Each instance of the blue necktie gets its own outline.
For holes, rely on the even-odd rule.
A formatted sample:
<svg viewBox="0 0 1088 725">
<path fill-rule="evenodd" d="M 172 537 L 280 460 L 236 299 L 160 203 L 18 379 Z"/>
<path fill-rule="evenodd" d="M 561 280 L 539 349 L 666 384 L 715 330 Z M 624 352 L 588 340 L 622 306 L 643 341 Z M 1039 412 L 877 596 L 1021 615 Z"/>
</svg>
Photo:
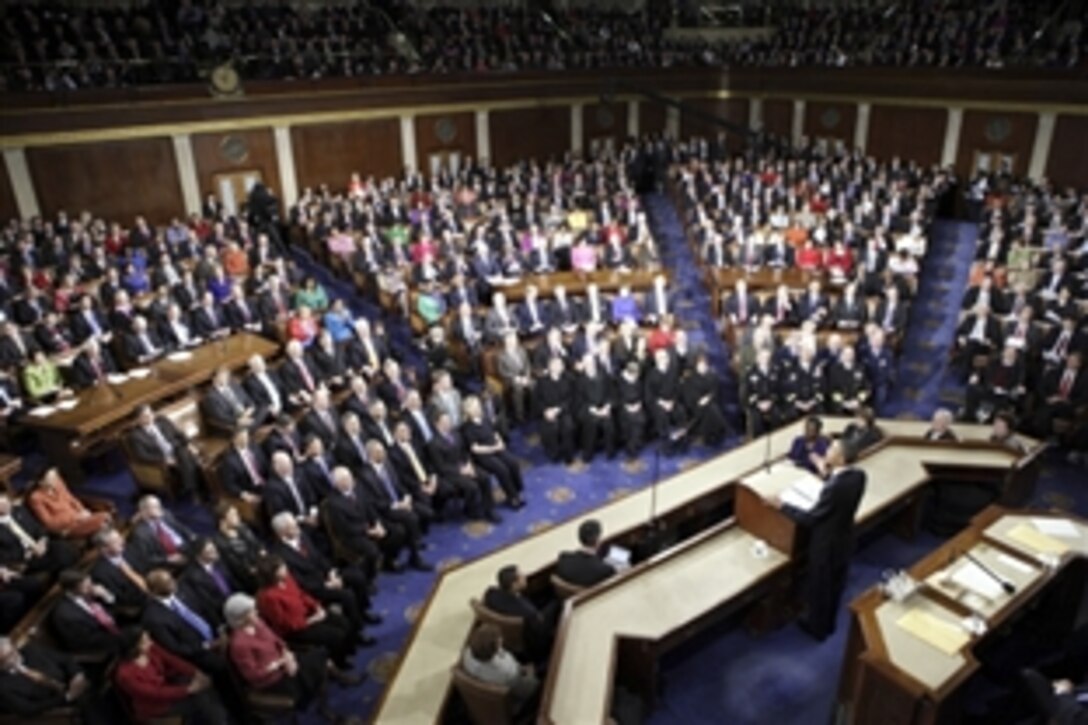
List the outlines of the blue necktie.
<svg viewBox="0 0 1088 725">
<path fill-rule="evenodd" d="M 379 473 L 379 477 L 383 484 L 386 492 L 392 502 L 396 502 L 400 499 L 391 483 L 386 470 L 383 466 L 378 469 Z"/>
<path fill-rule="evenodd" d="M 179 599 L 175 597 L 172 601 L 172 609 L 191 627 L 199 633 L 203 641 L 210 641 L 213 637 L 213 632 L 209 624 L 201 617 L 189 608 Z"/>
<path fill-rule="evenodd" d="M 231 593 L 230 588 L 224 576 L 217 568 L 213 566 L 208 571 L 209 574 L 223 594 L 228 595 Z"/>
</svg>

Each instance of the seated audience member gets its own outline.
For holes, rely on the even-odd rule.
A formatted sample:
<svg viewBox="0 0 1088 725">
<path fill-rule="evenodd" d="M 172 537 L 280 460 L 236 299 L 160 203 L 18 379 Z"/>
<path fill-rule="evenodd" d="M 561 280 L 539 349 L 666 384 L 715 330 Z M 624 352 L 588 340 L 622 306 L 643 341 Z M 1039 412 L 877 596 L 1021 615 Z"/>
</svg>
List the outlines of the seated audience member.
<svg viewBox="0 0 1088 725">
<path fill-rule="evenodd" d="M 660 349 L 654 354 L 652 364 L 647 368 L 644 379 L 646 404 L 649 410 L 648 418 L 654 433 L 659 439 L 666 442 L 666 452 L 673 453 L 681 451 L 686 445 L 691 428 L 691 422 L 683 405 L 679 365 L 669 349 Z"/>
<path fill-rule="evenodd" d="M 939 408 L 933 414 L 930 427 L 923 435 L 925 440 L 942 441 L 958 441 L 959 438 L 952 428 L 953 417 L 951 412 L 944 408 Z"/>
<path fill-rule="evenodd" d="M 73 569 L 68 569 L 61 572 L 58 578 L 58 584 L 62 593 L 49 615 L 50 630 L 57 641 L 67 652 L 100 654 L 112 657 L 120 654 L 122 642 L 120 627 L 107 605 L 114 597 L 105 587 L 95 584 L 88 573 Z"/>
<path fill-rule="evenodd" d="M 249 429 L 240 426 L 233 434 L 230 447 L 220 456 L 217 470 L 219 482 L 227 496 L 241 499 L 250 504 L 257 504 L 262 500 L 261 491 L 268 478 L 268 466 L 263 453 L 259 447 L 251 443 Z"/>
<path fill-rule="evenodd" d="M 274 418 L 284 412 L 286 401 L 286 393 L 279 375 L 278 371 L 268 369 L 265 357 L 258 355 L 253 355 L 248 362 L 249 373 L 243 381 L 243 388 L 256 405 L 266 408 L 270 416 Z"/>
<path fill-rule="evenodd" d="M 540 418 L 540 435 L 545 453 L 551 461 L 569 463 L 573 460 L 575 427 L 574 415 L 575 409 L 575 388 L 573 379 L 567 375 L 562 358 L 553 357 L 548 361 L 547 372 L 537 380 L 534 390 L 533 402 Z"/>
<path fill-rule="evenodd" d="M 0 637 L 0 712 L 32 719 L 45 716 L 55 709 L 74 705 L 78 707 L 90 690 L 90 683 L 74 660 L 66 654 L 51 650 L 32 642 L 25 645 L 20 649 L 7 637 Z"/>
<path fill-rule="evenodd" d="M 140 461 L 166 465 L 176 482 L 178 496 L 184 497 L 197 493 L 202 483 L 202 477 L 197 449 L 169 418 L 163 415 L 156 415 L 150 405 L 141 405 L 137 411 L 137 421 L 128 434 L 129 447 L 134 458 Z"/>
<path fill-rule="evenodd" d="M 305 348 L 309 348 L 315 341 L 319 331 L 318 321 L 314 318 L 312 309 L 305 305 L 300 305 L 289 319 L 287 325 L 287 334 L 290 340 L 297 341 Z"/>
<path fill-rule="evenodd" d="M 146 630 L 141 629 L 123 635 L 121 649 L 122 653 L 114 673 L 114 684 L 128 701 L 128 708 L 135 719 L 142 722 L 168 717 L 180 717 L 184 725 L 226 725 L 230 720 L 208 676 L 183 659 L 172 654 L 154 642 Z"/>
<path fill-rule="evenodd" d="M 851 344 L 843 347 L 837 358 L 830 361 L 827 366 L 828 371 L 826 376 L 829 412 L 835 414 L 853 414 L 866 405 L 871 397 L 871 388 L 864 369 L 857 363 L 855 349 Z"/>
<path fill-rule="evenodd" d="M 813 473 L 823 475 L 825 469 L 824 458 L 831 441 L 822 434 L 822 421 L 817 417 L 808 417 L 805 422 L 803 434 L 793 440 L 789 453 L 789 458 L 798 466 L 806 469 Z"/>
<path fill-rule="evenodd" d="M 766 348 L 761 348 L 756 353 L 756 360 L 746 373 L 745 382 L 745 399 L 746 415 L 750 432 L 753 437 L 758 437 L 776 428 L 779 420 L 779 374 L 772 364 L 772 351 Z"/>
<path fill-rule="evenodd" d="M 338 390 L 344 388 L 347 382 L 348 371 L 343 347 L 336 344 L 330 332 L 322 329 L 318 334 L 316 342 L 309 349 L 310 358 L 320 380 L 326 385 L 333 389 Z M 386 364 L 397 364 L 391 358 Z"/>
<path fill-rule="evenodd" d="M 702 439 L 705 445 L 714 448 L 720 445 L 729 429 L 722 411 L 719 395 L 720 382 L 717 375 L 711 370 L 706 352 L 698 352 L 695 356 L 695 364 L 682 379 L 681 384 L 682 402 L 690 417 L 691 435 Z"/>
<path fill-rule="evenodd" d="M 364 571 L 367 562 L 336 568 L 314 544 L 312 540 L 289 513 L 283 512 L 272 518 L 271 525 L 275 539 L 268 550 L 284 561 L 296 581 L 305 592 L 328 608 L 335 605 L 358 629 L 364 624 L 380 624 L 382 618 L 369 610 L 371 585 L 377 576 L 376 568 Z M 376 641 L 367 635 L 359 635 L 360 646 L 370 646 Z"/>
<path fill-rule="evenodd" d="M 320 381 L 316 370 L 306 358 L 302 344 L 297 340 L 290 340 L 285 346 L 285 360 L 278 370 L 278 375 L 289 404 L 293 408 L 298 408 L 309 404 L 320 385 Z"/>
<path fill-rule="evenodd" d="M 1027 448 L 1023 441 L 1016 435 L 1015 430 L 1014 420 L 1010 414 L 1002 412 L 994 416 L 989 442 L 1001 445 L 1018 454 L 1026 453 Z"/>
<path fill-rule="evenodd" d="M 470 396 L 464 400 L 463 409 L 464 421 L 459 431 L 472 457 L 472 461 L 478 468 L 494 477 L 505 494 L 507 505 L 513 509 L 524 508 L 524 486 L 519 463 L 507 450 L 505 441 L 492 422 L 485 417 L 483 407 L 479 398 L 475 396 Z M 455 419 L 450 415 L 451 423 Z M 462 411 L 458 411 L 459 418 Z"/>
<path fill-rule="evenodd" d="M 484 594 L 483 603 L 489 610 L 507 616 L 522 619 L 527 648 L 536 660 L 546 658 L 550 650 L 559 611 L 558 602 L 553 601 L 546 607 L 540 608 L 526 594 L 527 583 L 525 578 L 516 565 L 509 565 L 501 568 L 496 576 L 497 586 L 490 586 Z"/>
<path fill-rule="evenodd" d="M 159 337 L 163 342 L 166 348 L 174 352 L 186 350 L 195 347 L 203 342 L 203 339 L 191 325 L 186 314 L 178 304 L 173 303 L 168 306 L 165 318 L 160 321 L 158 328 Z"/>
<path fill-rule="evenodd" d="M 258 562 L 257 575 L 259 585 L 256 597 L 257 608 L 261 618 L 273 631 L 296 648 L 318 647 L 328 653 L 335 667 L 329 672 L 339 679 L 348 680 L 351 667 L 350 660 L 358 644 L 355 630 L 344 615 L 324 608 L 318 601 L 304 592 L 291 575 L 284 561 L 274 554 L 268 554 Z"/>
<path fill-rule="evenodd" d="M 38 403 L 48 403 L 60 398 L 69 397 L 72 393 L 71 389 L 65 386 L 58 364 L 47 357 L 45 352 L 39 349 L 33 355 L 32 360 L 22 369 L 22 378 L 24 390 L 29 398 Z"/>
<path fill-rule="evenodd" d="M 579 549 L 560 553 L 554 574 L 564 581 L 578 587 L 590 587 L 610 577 L 615 573 L 615 569 L 601 557 L 599 550 L 602 533 L 602 526 L 596 519 L 590 519 L 581 523 L 578 529 Z"/>
<path fill-rule="evenodd" d="M 128 619 L 136 616 L 142 611 L 147 598 L 147 582 L 138 569 L 139 563 L 121 533 L 116 528 L 106 528 L 94 536 L 93 543 L 98 554 L 90 570 L 93 581 L 108 590 L 113 600 L 114 609 L 119 615 L 124 613 Z"/>
<path fill-rule="evenodd" d="M 353 327 L 354 321 L 351 313 L 343 299 L 339 298 L 333 300 L 329 308 L 322 317 L 322 327 L 331 335 L 334 342 L 338 345 L 346 345 L 354 335 Z"/>
<path fill-rule="evenodd" d="M 505 393 L 512 405 L 514 421 L 519 424 L 525 421 L 530 394 L 533 384 L 532 369 L 529 357 L 524 347 L 520 343 L 516 334 L 511 332 L 504 335 L 502 348 L 496 357 L 496 365 L 499 376 L 503 383 Z"/>
<path fill-rule="evenodd" d="M 14 505 L 8 493 L 0 493 L 0 566 L 20 571 L 24 576 L 40 576 L 51 579 L 64 569 L 71 567 L 77 560 L 79 554 L 71 542 L 50 538 L 42 525 L 24 505 Z"/>
<path fill-rule="evenodd" d="M 0 367 L 0 428 L 5 428 L 17 422 L 25 412 L 26 406 L 14 375 L 10 369 Z"/>
<path fill-rule="evenodd" d="M 229 502 L 223 501 L 216 506 L 216 530 L 212 538 L 223 564 L 234 582 L 237 582 L 241 590 L 250 593 L 255 592 L 257 587 L 256 566 L 259 559 L 265 552 L 265 546 L 242 520 L 235 505 Z"/>
<path fill-rule="evenodd" d="M 190 662 L 216 679 L 221 678 L 226 672 L 226 661 L 223 654 L 225 641 L 216 631 L 213 624 L 215 617 L 213 613 L 201 611 L 191 594 L 179 588 L 174 577 L 166 569 L 155 569 L 147 574 L 148 600 L 141 619 L 142 625 L 156 642 L 175 655 Z"/>
<path fill-rule="evenodd" d="M 200 405 L 203 416 L 208 423 L 219 431 L 232 432 L 239 427 L 255 428 L 263 423 L 267 414 L 267 408 L 256 404 L 244 390 L 242 386 L 231 379 L 231 370 L 224 365 L 216 371 L 212 384 L 201 401 Z"/>
<path fill-rule="evenodd" d="M 139 568 L 143 571 L 163 567 L 181 567 L 187 563 L 191 554 L 189 549 L 194 540 L 194 534 L 175 517 L 173 513 L 164 509 L 158 496 L 148 494 L 141 498 L 128 536 L 134 557 L 141 564 Z"/>
<path fill-rule="evenodd" d="M 515 711 L 528 710 L 528 705 L 536 695 L 539 688 L 539 682 L 531 666 L 521 664 L 507 651 L 503 649 L 501 633 L 497 627 L 491 624 L 483 624 L 473 631 L 461 658 L 461 665 L 470 676 L 483 682 L 508 688 Z"/>
<path fill-rule="evenodd" d="M 1055 431 L 1054 425 L 1055 420 L 1069 421 L 1073 419 L 1078 409 L 1088 403 L 1088 375 L 1082 371 L 1083 354 L 1075 351 L 1066 357 L 1063 365 L 1054 365 L 1043 374 L 1040 384 L 1037 405 L 1038 409 L 1036 428 L 1042 435 L 1052 436 Z"/>
<path fill-rule="evenodd" d="M 329 299 L 325 289 L 313 276 L 307 276 L 303 281 L 302 285 L 295 293 L 293 301 L 293 305 L 297 308 L 305 307 L 318 312 L 323 312 L 329 307 Z"/>
<path fill-rule="evenodd" d="M 219 550 L 212 538 L 199 536 L 192 545 L 193 556 L 191 561 L 181 572 L 179 583 L 191 596 L 195 607 L 200 611 L 207 612 L 215 626 L 222 625 L 222 608 L 227 598 L 242 588 L 234 580 L 226 566 L 221 562 Z"/>
<path fill-rule="evenodd" d="M 190 316 L 192 331 L 194 335 L 205 340 L 212 340 L 225 338 L 232 332 L 226 316 L 212 292 L 208 291 L 203 294 L 200 304 L 193 310 Z"/>
<path fill-rule="evenodd" d="M 79 389 L 84 389 L 95 386 L 107 381 L 107 376 L 118 372 L 118 368 L 112 357 L 106 349 L 102 348 L 97 339 L 89 338 L 82 344 L 82 349 L 73 361 L 71 371 L 74 386 Z"/>
<path fill-rule="evenodd" d="M 428 571 L 432 569 L 431 565 L 423 561 L 420 552 L 423 545 L 422 538 L 434 513 L 426 503 L 415 500 L 400 480 L 393 466 L 389 461 L 386 447 L 379 440 L 370 440 L 367 444 L 368 463 L 364 468 L 361 484 L 368 502 L 372 504 L 385 528 L 399 530 L 403 535 L 402 541 L 409 551 L 409 567 L 421 571 Z M 395 561 L 396 553 L 386 552 L 386 561 Z"/>
<path fill-rule="evenodd" d="M 608 458 L 613 459 L 616 454 L 616 441 L 614 419 L 612 385 L 610 380 L 599 370 L 596 356 L 587 353 L 583 358 L 580 372 L 574 376 L 572 409 L 577 426 L 581 433 L 580 448 L 583 462 L 588 462 L 594 457 L 600 441 Z M 557 357 L 552 363 L 562 365 L 561 361 Z"/>
<path fill-rule="evenodd" d="M 852 450 L 862 452 L 882 440 L 884 436 L 883 432 L 876 423 L 874 414 L 872 409 L 864 406 L 859 408 L 855 414 L 854 419 L 844 430 L 843 437 Z"/>
<path fill-rule="evenodd" d="M 295 653 L 260 617 L 254 599 L 244 594 L 234 594 L 224 606 L 224 617 L 230 631 L 228 649 L 230 660 L 245 685 L 258 691 L 285 695 L 293 701 L 297 710 L 303 710 L 315 701 L 319 701 L 319 714 L 328 721 L 334 721 L 335 717 L 325 706 L 325 685 L 330 665 L 327 653 L 319 646 Z"/>
<path fill-rule="evenodd" d="M 145 365 L 161 357 L 166 351 L 165 345 L 149 327 L 147 319 L 141 315 L 135 315 L 132 319 L 130 331 L 126 335 L 123 343 L 124 357 L 129 361 L 137 366 Z"/>
<path fill-rule="evenodd" d="M 56 467 L 50 467 L 24 495 L 26 504 L 40 523 L 51 535 L 67 538 L 83 538 L 92 536 L 111 522 L 111 514 L 107 512 L 93 512 L 71 493 Z"/>
</svg>

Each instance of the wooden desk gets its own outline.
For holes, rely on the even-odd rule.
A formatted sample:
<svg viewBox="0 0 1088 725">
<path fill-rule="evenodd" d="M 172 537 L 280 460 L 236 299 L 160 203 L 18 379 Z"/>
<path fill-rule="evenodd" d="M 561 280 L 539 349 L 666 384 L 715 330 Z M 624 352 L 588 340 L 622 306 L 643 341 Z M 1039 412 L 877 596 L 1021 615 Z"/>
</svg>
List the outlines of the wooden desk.
<svg viewBox="0 0 1088 725">
<path fill-rule="evenodd" d="M 69 410 L 56 410 L 48 416 L 40 417 L 30 412 L 23 418 L 23 424 L 37 432 L 42 448 L 52 462 L 56 463 L 69 483 L 80 483 L 85 478 L 77 459 L 93 445 L 115 437 L 140 405 L 148 404 L 154 406 L 209 381 L 218 367 L 225 365 L 233 369 L 242 368 L 253 354 L 271 358 L 279 352 L 278 345 L 262 337 L 243 332 L 191 350 L 183 359 L 173 356 L 164 357 L 147 366 L 149 374 L 142 378 L 129 377 L 125 382 L 115 385 L 107 383 L 83 390 L 74 397 L 76 406 Z"/>
<path fill-rule="evenodd" d="M 760 469 L 741 478 L 736 493 L 736 518 L 597 587 L 573 598 L 564 618 L 551 659 L 539 721 L 543 725 L 605 722 L 611 700 L 612 676 L 624 668 L 614 662 L 639 658 L 638 676 L 627 675 L 627 683 L 645 695 L 656 690 L 653 674 L 657 658 L 679 638 L 688 638 L 711 622 L 756 600 L 769 588 L 771 579 L 795 562 L 795 524 L 763 500 L 779 494 L 797 478 L 812 476 L 782 459 L 765 471 Z M 904 437 L 891 437 L 870 451 L 856 466 L 868 473 L 868 483 L 856 517 L 859 530 L 883 519 L 882 513 L 906 503 L 930 480 L 930 466 L 964 460 L 973 470 L 988 468 L 1002 477 L 1013 467 L 1018 457 L 1007 450 L 975 440 L 952 447 Z M 618 657 L 618 640 L 632 638 L 647 641 Z M 766 559 L 752 555 L 752 545 L 760 538 L 770 544 Z"/>
<path fill-rule="evenodd" d="M 977 516 L 972 525 L 909 569 L 910 574 L 924 586 L 901 603 L 886 599 L 877 586 L 861 594 L 851 605 L 851 623 L 838 693 L 838 721 L 849 723 L 883 722 L 906 725 L 959 721 L 959 690 L 981 666 L 973 651 L 1000 631 L 1013 626 L 1018 614 L 1035 604 L 1072 566 L 1081 564 L 1088 553 L 1088 526 L 1083 520 L 1054 513 L 1020 512 L 993 506 Z M 900 626 L 901 616 L 916 609 L 948 625 L 952 632 L 963 631 L 961 622 L 974 613 L 986 623 L 985 633 L 968 635 L 964 645 L 947 653 Z M 970 564 L 962 554 L 967 551 L 1016 587 L 1014 593 L 1001 592 L 988 599 L 955 583 L 946 575 Z M 1068 538 L 1052 537 L 1069 548 L 1066 553 L 1050 560 L 1030 544 L 1016 538 L 1017 529 L 1036 530 L 1034 521 L 1040 518 L 1062 519 L 1072 525 L 1073 535 Z M 1051 609 L 1042 614 L 1055 628 L 1071 622 L 1080 599 L 1062 602 L 1063 609 Z M 1070 581 L 1071 586 L 1082 587 L 1081 583 Z"/>
<path fill-rule="evenodd" d="M 412 724 L 440 720 L 450 687 L 450 667 L 459 657 L 475 619 L 468 603 L 492 584 L 496 571 L 503 565 L 515 563 L 531 578 L 551 569 L 559 552 L 574 547 L 579 523 L 589 516 L 600 520 L 609 539 L 639 530 L 648 521 L 653 493 L 647 487 L 577 516 L 443 573 L 426 601 L 384 693 L 375 716 L 375 722 Z M 764 460 L 768 439 L 759 438 L 668 479 L 657 486 L 657 511 L 663 519 L 697 506 L 701 500 L 731 486 L 731 481 L 760 468 Z M 800 421 L 770 434 L 771 458 L 785 456 L 794 437 L 803 430 Z M 928 427 L 927 422 L 890 420 L 879 422 L 888 436 L 920 437 Z M 964 440 L 985 441 L 989 434 L 989 426 L 964 426 L 955 428 Z M 838 433 L 850 422 L 849 418 L 825 418 L 825 432 Z"/>
</svg>

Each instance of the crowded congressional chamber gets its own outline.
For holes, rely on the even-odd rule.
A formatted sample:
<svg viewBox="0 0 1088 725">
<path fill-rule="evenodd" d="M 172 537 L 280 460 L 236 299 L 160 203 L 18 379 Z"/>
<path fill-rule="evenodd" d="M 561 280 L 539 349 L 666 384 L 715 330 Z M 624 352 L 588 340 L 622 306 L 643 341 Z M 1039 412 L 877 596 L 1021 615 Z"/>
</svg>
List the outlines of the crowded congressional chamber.
<svg viewBox="0 0 1088 725">
<path fill-rule="evenodd" d="M 99 0 L 7 0 L 0 15 L 0 723 L 531 725 L 1088 723 L 1088 2 L 1073 0 Z"/>
</svg>

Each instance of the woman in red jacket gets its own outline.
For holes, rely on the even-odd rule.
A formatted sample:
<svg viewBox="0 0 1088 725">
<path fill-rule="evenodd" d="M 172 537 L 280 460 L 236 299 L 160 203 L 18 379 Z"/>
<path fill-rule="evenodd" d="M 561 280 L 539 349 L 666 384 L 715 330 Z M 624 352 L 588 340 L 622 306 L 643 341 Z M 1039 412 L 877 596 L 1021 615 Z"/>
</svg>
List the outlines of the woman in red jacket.
<svg viewBox="0 0 1088 725">
<path fill-rule="evenodd" d="M 125 654 L 116 668 L 114 679 L 117 687 L 128 699 L 130 711 L 137 723 L 168 716 L 181 716 L 184 722 L 196 725 L 207 723 L 217 724 L 230 722 L 208 677 L 186 661 L 170 653 L 155 643 L 146 631 L 131 633 L 125 643 Z"/>
<path fill-rule="evenodd" d="M 260 691 L 288 695 L 299 709 L 304 709 L 316 698 L 320 699 L 320 714 L 330 720 L 334 719 L 328 712 L 325 705 L 325 682 L 331 666 L 324 649 L 318 647 L 297 653 L 293 652 L 281 638 L 258 616 L 254 600 L 246 594 L 235 594 L 228 598 L 224 606 L 224 617 L 231 632 L 229 640 L 228 653 L 231 663 L 247 686 Z"/>
<path fill-rule="evenodd" d="M 324 609 L 320 603 L 301 589 L 289 572 L 284 562 L 279 556 L 267 555 L 260 560 L 257 566 L 258 590 L 256 599 L 258 612 L 263 620 L 280 636 L 294 646 L 320 646 L 327 651 L 338 668 L 345 672 L 351 669 L 350 659 L 358 645 L 358 634 L 344 616 Z"/>
</svg>

